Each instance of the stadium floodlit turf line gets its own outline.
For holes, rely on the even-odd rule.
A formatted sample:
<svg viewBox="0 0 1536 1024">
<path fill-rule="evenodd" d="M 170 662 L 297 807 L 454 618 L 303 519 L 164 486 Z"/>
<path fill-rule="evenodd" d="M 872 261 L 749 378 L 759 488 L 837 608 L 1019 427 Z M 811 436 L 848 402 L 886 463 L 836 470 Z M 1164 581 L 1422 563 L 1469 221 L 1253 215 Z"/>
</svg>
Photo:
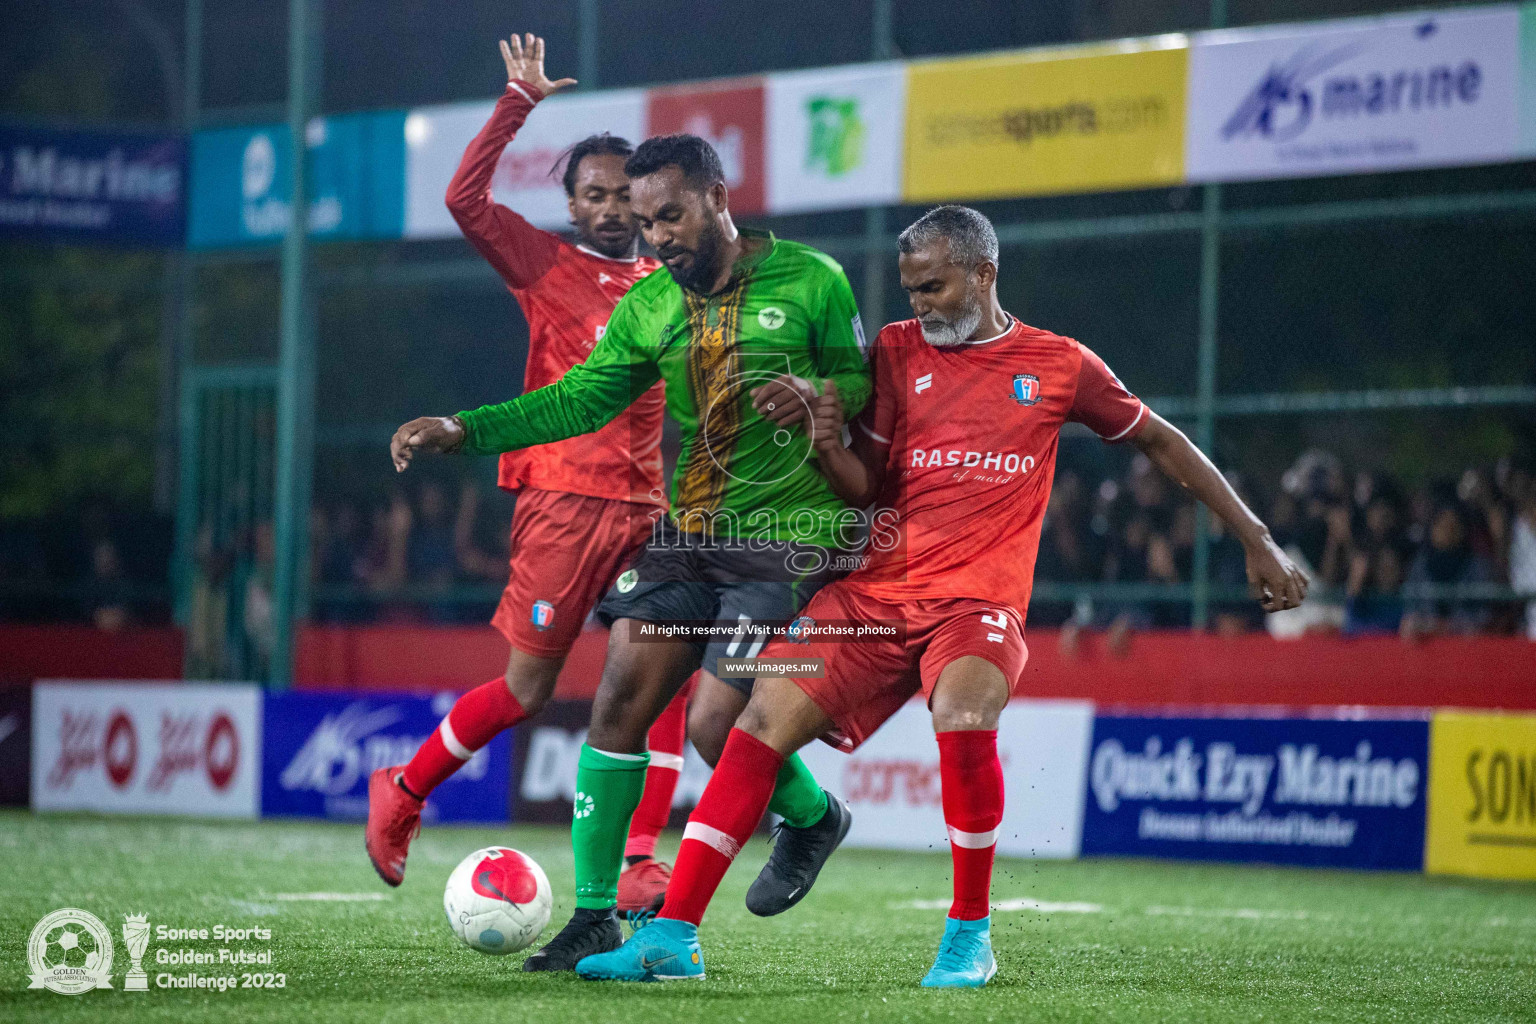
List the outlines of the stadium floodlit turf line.
<svg viewBox="0 0 1536 1024">
<path fill-rule="evenodd" d="M 427 829 L 413 846 L 405 886 L 385 891 L 363 855 L 361 826 L 281 822 L 222 824 L 0 813 L 0 852 L 6 865 L 0 890 L 0 1021 L 145 1021 L 474 1022 L 816 1021 L 1508 1021 L 1533 1019 L 1531 980 L 1536 976 L 1536 886 L 1414 876 L 1106 860 L 1065 863 L 1000 859 L 994 898 L 1014 908 L 993 913 L 999 975 L 984 991 L 933 992 L 918 988 L 941 932 L 943 911 L 910 907 L 947 898 L 948 855 L 844 850 L 831 861 L 812 896 L 790 913 L 767 921 L 749 916 L 741 900 L 768 847 L 757 839 L 744 851 L 704 924 L 707 981 L 685 985 L 623 986 L 518 971 L 522 955 L 487 957 L 459 945 L 443 921 L 442 886 L 454 863 L 477 847 L 500 843 L 524 849 L 545 867 L 556 890 L 556 910 L 546 939 L 570 913 L 571 859 L 564 829 Z M 216 950 L 216 942 L 149 943 L 149 992 L 124 993 L 123 914 L 146 912 L 152 925 L 270 927 L 275 970 L 287 973 L 283 991 L 156 991 L 157 972 L 239 973 L 228 969 L 156 966 L 158 946 Z M 24 943 L 39 917 L 69 905 L 101 916 L 116 938 L 113 989 L 73 997 L 28 990 Z"/>
</svg>

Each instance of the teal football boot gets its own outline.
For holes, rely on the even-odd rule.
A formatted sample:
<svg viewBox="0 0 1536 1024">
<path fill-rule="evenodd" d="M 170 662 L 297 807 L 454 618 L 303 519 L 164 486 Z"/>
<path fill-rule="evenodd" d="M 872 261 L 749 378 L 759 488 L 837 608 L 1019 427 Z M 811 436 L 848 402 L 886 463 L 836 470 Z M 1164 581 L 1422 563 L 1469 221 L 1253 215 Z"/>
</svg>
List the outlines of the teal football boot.
<svg viewBox="0 0 1536 1024">
<path fill-rule="evenodd" d="M 933 966 L 921 982 L 922 986 L 934 988 L 955 987 L 981 988 L 996 974 L 997 966 L 990 940 L 990 916 L 977 920 L 965 921 L 947 918 L 944 934 Z"/>
<path fill-rule="evenodd" d="M 673 919 L 657 918 L 640 928 L 616 950 L 586 957 L 577 963 L 575 969 L 578 976 L 586 980 L 655 981 L 702 979 L 705 975 L 696 927 L 690 923 Z"/>
</svg>

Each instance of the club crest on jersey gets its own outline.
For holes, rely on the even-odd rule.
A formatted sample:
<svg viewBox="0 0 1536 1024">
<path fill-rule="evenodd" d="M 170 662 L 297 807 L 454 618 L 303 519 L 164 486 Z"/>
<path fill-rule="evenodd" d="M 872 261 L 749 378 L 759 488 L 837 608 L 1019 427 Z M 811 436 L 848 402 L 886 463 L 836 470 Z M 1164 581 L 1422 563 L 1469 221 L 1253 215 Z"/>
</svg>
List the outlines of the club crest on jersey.
<svg viewBox="0 0 1536 1024">
<path fill-rule="evenodd" d="M 541 631 L 548 629 L 554 622 L 555 610 L 551 603 L 543 600 L 536 600 L 532 605 L 530 621 L 535 628 Z"/>
<path fill-rule="evenodd" d="M 1024 373 L 1014 375 L 1012 383 L 1013 398 L 1019 405 L 1032 406 L 1040 400 L 1040 380 L 1036 375 Z"/>
<path fill-rule="evenodd" d="M 791 622 L 786 629 L 786 639 L 791 643 L 809 644 L 815 628 L 815 620 L 809 616 L 801 615 Z"/>
</svg>

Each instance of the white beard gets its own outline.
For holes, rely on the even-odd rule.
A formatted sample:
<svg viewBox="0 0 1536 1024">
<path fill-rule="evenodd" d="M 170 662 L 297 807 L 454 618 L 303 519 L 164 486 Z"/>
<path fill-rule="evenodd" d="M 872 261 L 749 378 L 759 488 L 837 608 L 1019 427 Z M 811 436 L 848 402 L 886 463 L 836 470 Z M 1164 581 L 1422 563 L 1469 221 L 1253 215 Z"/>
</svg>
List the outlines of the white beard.
<svg viewBox="0 0 1536 1024">
<path fill-rule="evenodd" d="M 924 340 L 931 345 L 938 347 L 951 347 L 964 344 L 976 331 L 984 314 L 981 301 L 974 299 L 959 311 L 955 319 L 947 319 L 936 313 L 931 313 L 929 317 L 919 321 Z"/>
</svg>

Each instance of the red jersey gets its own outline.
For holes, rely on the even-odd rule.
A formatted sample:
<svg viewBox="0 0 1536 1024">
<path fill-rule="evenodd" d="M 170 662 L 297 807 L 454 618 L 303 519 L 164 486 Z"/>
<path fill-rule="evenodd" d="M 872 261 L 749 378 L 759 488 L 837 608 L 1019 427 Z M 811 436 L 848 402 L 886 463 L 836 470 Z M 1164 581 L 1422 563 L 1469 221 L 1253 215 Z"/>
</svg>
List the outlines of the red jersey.
<svg viewBox="0 0 1536 1024">
<path fill-rule="evenodd" d="M 512 210 L 493 201 L 489 189 L 498 160 L 542 94 L 529 83 L 510 82 L 488 123 L 469 145 L 447 193 L 447 206 L 466 237 L 498 272 L 522 308 L 529 325 L 529 347 L 524 379 L 525 392 L 551 384 L 586 358 L 601 335 L 616 304 L 635 283 L 661 266 L 652 258 L 611 259 L 534 226 Z M 659 445 L 663 414 L 663 386 L 658 383 L 622 414 L 595 433 L 500 455 L 498 484 L 507 490 L 529 487 L 594 497 L 666 505 Z"/>
<path fill-rule="evenodd" d="M 1146 424 L 1149 410 L 1119 382 L 1097 355 L 1075 341 L 1013 321 L 1002 335 L 949 348 L 927 344 L 915 319 L 885 326 L 872 349 L 874 397 L 855 426 L 889 447 L 882 493 L 877 500 L 865 564 L 848 577 L 848 582 L 884 598 L 972 598 L 1010 606 L 1023 621 L 1030 594 L 1040 534 L 1052 484 L 1060 429 L 1067 421 L 1083 422 L 1108 442 L 1134 438 Z"/>
</svg>

